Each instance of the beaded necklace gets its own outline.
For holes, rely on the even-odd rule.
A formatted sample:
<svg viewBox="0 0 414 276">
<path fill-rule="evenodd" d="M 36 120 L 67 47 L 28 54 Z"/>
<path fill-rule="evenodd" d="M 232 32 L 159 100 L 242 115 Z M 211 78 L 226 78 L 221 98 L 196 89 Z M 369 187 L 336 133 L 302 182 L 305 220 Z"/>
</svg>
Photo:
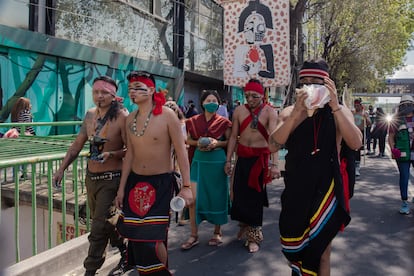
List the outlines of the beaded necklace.
<svg viewBox="0 0 414 276">
<path fill-rule="evenodd" d="M 137 116 L 139 111 L 136 112 L 133 122 L 131 126 L 131 130 L 134 134 L 135 136 L 139 137 L 143 136 L 146 130 L 150 120 L 152 113 L 152 108 L 148 115 L 146 121 L 145 119 L 144 125 L 142 129 L 138 134 L 137 131 Z"/>
</svg>

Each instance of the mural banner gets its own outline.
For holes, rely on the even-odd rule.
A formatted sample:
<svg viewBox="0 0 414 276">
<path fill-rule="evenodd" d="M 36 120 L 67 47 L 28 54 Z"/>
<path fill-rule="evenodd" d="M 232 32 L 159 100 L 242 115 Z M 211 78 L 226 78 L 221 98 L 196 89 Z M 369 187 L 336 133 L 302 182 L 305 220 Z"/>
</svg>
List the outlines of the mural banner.
<svg viewBox="0 0 414 276">
<path fill-rule="evenodd" d="M 250 78 L 259 79 L 265 87 L 284 86 L 289 84 L 290 80 L 290 62 L 289 39 L 289 0 L 216 0 L 224 9 L 224 53 L 225 57 L 224 72 L 224 83 L 227 85 L 243 87 Z"/>
</svg>

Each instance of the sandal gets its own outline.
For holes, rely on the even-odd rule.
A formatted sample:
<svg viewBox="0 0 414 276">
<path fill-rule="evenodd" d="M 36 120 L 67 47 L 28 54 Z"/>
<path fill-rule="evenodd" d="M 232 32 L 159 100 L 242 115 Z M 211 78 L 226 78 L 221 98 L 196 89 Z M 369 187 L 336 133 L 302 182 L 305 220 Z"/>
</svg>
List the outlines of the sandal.
<svg viewBox="0 0 414 276">
<path fill-rule="evenodd" d="M 191 235 L 189 239 L 181 245 L 181 249 L 184 250 L 188 250 L 195 246 L 199 244 L 198 236 L 195 236 Z"/>
<path fill-rule="evenodd" d="M 214 236 L 209 240 L 208 245 L 211 246 L 218 246 L 222 244 L 223 243 L 222 239 L 222 235 L 219 233 L 214 233 Z"/>
</svg>

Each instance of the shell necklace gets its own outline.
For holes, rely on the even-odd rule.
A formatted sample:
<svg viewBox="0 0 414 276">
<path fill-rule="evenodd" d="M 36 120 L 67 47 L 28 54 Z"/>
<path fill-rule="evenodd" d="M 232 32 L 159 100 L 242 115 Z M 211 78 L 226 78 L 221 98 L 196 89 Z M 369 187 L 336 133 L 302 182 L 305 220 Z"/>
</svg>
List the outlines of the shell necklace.
<svg viewBox="0 0 414 276">
<path fill-rule="evenodd" d="M 135 136 L 140 137 L 144 135 L 149 123 L 152 113 L 152 109 L 151 109 L 148 115 L 146 121 L 145 119 L 144 125 L 142 129 L 138 134 L 137 131 L 137 116 L 139 112 L 139 111 L 136 112 L 131 128 L 131 130 Z"/>
</svg>

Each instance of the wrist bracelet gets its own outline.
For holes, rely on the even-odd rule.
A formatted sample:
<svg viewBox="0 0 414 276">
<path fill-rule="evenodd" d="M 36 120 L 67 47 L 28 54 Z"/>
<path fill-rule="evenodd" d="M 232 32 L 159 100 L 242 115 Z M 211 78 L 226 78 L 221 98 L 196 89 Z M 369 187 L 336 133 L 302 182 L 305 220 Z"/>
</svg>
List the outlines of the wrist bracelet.
<svg viewBox="0 0 414 276">
<path fill-rule="evenodd" d="M 341 110 L 342 108 L 342 106 L 340 106 L 336 109 L 334 111 L 333 109 L 331 113 L 334 113 Z"/>
<path fill-rule="evenodd" d="M 191 186 L 187 185 L 183 185 L 183 188 L 190 188 L 191 190 Z"/>
<path fill-rule="evenodd" d="M 115 155 L 114 154 L 111 150 L 109 153 L 109 158 L 111 158 Z"/>
</svg>

